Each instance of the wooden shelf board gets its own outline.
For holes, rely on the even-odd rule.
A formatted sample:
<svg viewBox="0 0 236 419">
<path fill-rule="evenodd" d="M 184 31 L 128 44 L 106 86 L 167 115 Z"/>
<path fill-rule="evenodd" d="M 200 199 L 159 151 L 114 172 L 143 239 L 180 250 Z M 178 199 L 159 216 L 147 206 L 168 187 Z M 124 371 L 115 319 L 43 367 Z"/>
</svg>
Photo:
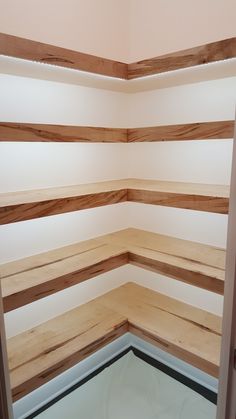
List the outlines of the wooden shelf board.
<svg viewBox="0 0 236 419">
<path fill-rule="evenodd" d="M 190 67 L 202 65 L 209 63 L 230 59 L 236 57 L 236 37 L 235 37 L 206 44 L 188 49 L 175 52 L 129 64 L 128 65 L 128 79 L 134 79 L 167 72 Z"/>
<path fill-rule="evenodd" d="M 172 125 L 137 128 L 112 128 L 102 127 L 80 126 L 41 124 L 17 122 L 0 122 L 0 142 L 64 142 L 109 143 L 145 142 L 168 141 L 204 140 L 228 139 L 233 139 L 234 133 L 234 120 L 227 120 L 225 121 L 201 122 Z"/>
<path fill-rule="evenodd" d="M 31 190 L 0 194 L 0 224 L 4 224 L 75 211 L 129 201 L 157 205 L 227 214 L 229 202 L 229 187 L 224 185 L 206 185 L 178 182 L 169 182 L 153 180 L 127 179 L 94 183 L 37 190 Z"/>
<path fill-rule="evenodd" d="M 127 142 L 127 129 L 82 126 L 62 125 L 42 124 L 6 122 L 0 122 L 0 141 L 34 142 L 82 142 L 91 143 L 101 142 L 108 143 Z"/>
<path fill-rule="evenodd" d="M 167 206 L 202 211 L 219 213 L 224 214 L 228 214 L 229 196 L 229 187 L 225 185 L 213 185 L 178 182 L 172 182 L 152 180 L 130 179 L 128 189 L 128 195 L 127 197 L 128 201 L 157 205 Z"/>
<path fill-rule="evenodd" d="M 155 345 L 189 363 L 215 376 L 218 375 L 221 334 L 221 319 L 216 316 L 132 283 L 127 284 L 112 291 L 90 302 L 8 340 L 8 350 L 12 389 L 14 400 L 18 399 L 51 379 L 110 342 L 128 331 L 134 333 L 151 342 Z"/>
<path fill-rule="evenodd" d="M 121 180 L 115 180 L 84 184 L 74 185 L 59 187 L 42 189 L 34 190 L 29 190 L 13 192 L 2 194 L 0 194 L 0 207 L 6 206 L 35 203 L 47 201 L 51 200 L 56 199 L 70 198 L 109 192 L 113 191 L 117 191 L 121 190 L 126 189 L 126 185 L 127 179 Z"/>
<path fill-rule="evenodd" d="M 35 328 L 8 340 L 8 345 L 9 363 L 11 371 L 11 381 L 13 392 L 13 398 L 16 400 L 51 379 L 112 341 L 123 334 L 128 331 L 127 319 L 123 316 L 111 310 L 101 306 L 95 301 L 86 304 L 66 313 Z"/>
<path fill-rule="evenodd" d="M 221 294 L 223 294 L 224 288 L 225 264 L 225 250 L 220 248 L 180 239 L 137 229 L 129 228 L 106 236 L 106 242 L 111 244 L 125 247 L 129 254 L 129 263 L 148 269 L 196 286 Z"/>
<path fill-rule="evenodd" d="M 128 255 L 126 250 L 120 246 L 107 244 L 103 240 L 95 239 L 90 240 L 65 247 L 17 261 L 0 266 L 4 309 L 6 312 L 40 299 L 64 289 L 114 269 L 124 265 L 128 263 Z"/>
<path fill-rule="evenodd" d="M 128 68 L 127 64 L 113 60 L 108 59 L 56 46 L 3 33 L 0 33 L 0 54 L 3 55 L 19 58 L 62 67 L 99 74 L 106 76 L 124 79 L 127 79 L 127 74 Z"/>
<path fill-rule="evenodd" d="M 235 37 L 218 41 L 187 49 L 143 60 L 129 64 L 68 49 L 40 42 L 3 33 L 0 33 L 0 54 L 4 56 L 14 57 L 27 60 L 34 61 L 91 73 L 100 74 L 105 76 L 128 80 L 191 67 L 219 61 L 226 60 L 236 57 L 236 39 Z"/>
<path fill-rule="evenodd" d="M 221 330 L 221 318 L 217 316 L 151 290 L 132 283 L 128 283 L 110 292 L 101 298 L 103 305 L 127 316 L 132 333 L 136 334 L 144 339 L 148 340 L 165 350 L 183 359 L 215 376 L 218 374 Z"/>
<path fill-rule="evenodd" d="M 4 308 L 6 312 L 20 307 L 91 278 L 126 264 L 130 263 L 141 267 L 193 285 L 216 293 L 223 294 L 224 284 L 225 251 L 215 247 L 140 230 L 130 228 L 93 239 L 20 260 L 0 265 L 1 280 Z"/>
<path fill-rule="evenodd" d="M 148 179 L 139 179 L 131 178 L 129 179 L 125 179 L 124 182 L 127 182 L 126 185 L 128 189 L 133 189 L 157 192 L 161 192 L 181 194 L 187 195 L 223 197 L 228 198 L 229 196 L 229 187 L 224 185 L 203 184 L 195 183 L 178 182 L 168 181 L 164 181 Z"/>
<path fill-rule="evenodd" d="M 46 189 L 0 194 L 0 224 L 5 224 L 13 222 L 21 221 L 53 215 L 108 205 L 127 201 L 127 192 L 123 185 L 123 181 L 111 181 L 98 183 L 65 187 L 59 187 Z"/>
<path fill-rule="evenodd" d="M 229 120 L 227 121 L 219 121 L 207 122 L 193 123 L 172 125 L 160 126 L 147 127 L 139 128 L 132 128 L 128 129 L 128 142 L 147 142 L 170 141 L 178 141 L 201 140 L 210 140 L 233 139 L 234 135 L 234 120 Z"/>
</svg>

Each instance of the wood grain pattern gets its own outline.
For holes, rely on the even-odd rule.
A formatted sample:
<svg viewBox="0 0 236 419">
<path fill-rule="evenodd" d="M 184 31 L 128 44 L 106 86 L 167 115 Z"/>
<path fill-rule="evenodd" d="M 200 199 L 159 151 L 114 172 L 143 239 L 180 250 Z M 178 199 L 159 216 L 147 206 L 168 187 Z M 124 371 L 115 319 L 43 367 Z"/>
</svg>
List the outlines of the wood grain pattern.
<svg viewBox="0 0 236 419">
<path fill-rule="evenodd" d="M 135 179 L 123 179 L 121 180 L 109 181 L 87 184 L 28 191 L 22 191 L 10 193 L 0 194 L 0 224 L 4 224 L 32 219 L 69 212 L 129 201 L 150 204 L 204 211 L 226 214 L 228 213 L 229 191 L 229 187 L 225 185 L 205 185 L 190 183 Z"/>
<path fill-rule="evenodd" d="M 4 321 L 3 303 L 2 299 L 1 286 L 0 284 L 0 409 L 1 419 L 13 419 L 12 399 L 11 396 L 10 378 L 9 373 L 8 360 L 6 344 L 5 326 Z"/>
<path fill-rule="evenodd" d="M 218 61 L 230 59 L 236 57 L 236 38 L 227 39 L 172 53 L 157 57 L 152 58 L 129 64 L 67 49 L 7 34 L 0 33 L 0 54 L 33 61 L 84 71 L 111 77 L 123 79 L 133 79 L 146 76 L 190 67 Z"/>
<path fill-rule="evenodd" d="M 185 361 L 217 377 L 219 364 L 219 355 L 221 335 L 221 319 L 216 316 L 132 283 L 128 283 L 92 301 L 13 338 L 9 339 L 8 344 L 9 361 L 11 373 L 11 383 L 14 400 L 18 399 L 49 380 L 108 343 L 129 330 Z"/>
<path fill-rule="evenodd" d="M 228 59 L 236 57 L 236 37 L 227 39 L 180 51 L 176 52 L 153 58 L 143 60 L 138 62 L 132 63 L 128 65 L 128 79 L 133 79 L 175 70 L 214 62 Z"/>
<path fill-rule="evenodd" d="M 227 198 L 210 196 L 187 194 L 162 192 L 152 191 L 146 191 L 134 189 L 130 189 L 128 192 L 128 201 L 148 204 L 165 206 L 179 208 L 189 209 L 201 211 L 212 212 L 223 214 L 228 214 L 229 199 Z"/>
<path fill-rule="evenodd" d="M 178 279 L 185 283 L 202 288 L 215 293 L 223 295 L 224 291 L 224 272 L 222 269 L 222 274 L 220 278 L 219 277 L 215 278 L 213 273 L 208 274 L 206 273 L 202 273 L 200 267 L 200 272 L 197 272 L 197 264 L 193 263 L 191 269 L 188 258 L 185 263 L 179 264 L 177 260 L 173 257 L 166 257 L 162 259 L 158 254 L 157 258 L 145 256 L 131 252 L 129 252 L 129 263 L 134 265 L 156 273 L 159 273 L 170 278 Z M 193 267 L 195 264 L 195 270 Z M 217 270 L 219 274 L 219 270 Z"/>
<path fill-rule="evenodd" d="M 128 331 L 127 319 L 123 316 L 101 306 L 95 300 L 79 307 L 9 340 L 8 345 L 11 384 L 12 388 L 13 399 L 16 400 L 55 377 L 59 374 L 114 340 Z"/>
<path fill-rule="evenodd" d="M 191 306 L 143 287 L 130 283 L 128 283 L 101 297 L 103 305 L 127 316 L 129 323 L 129 331 L 148 341 L 166 351 L 214 376 L 218 376 L 219 366 L 219 357 L 221 338 L 221 318 L 207 312 Z"/>
<path fill-rule="evenodd" d="M 126 190 L 122 190 L 118 191 L 113 191 L 74 197 L 67 197 L 59 199 L 52 199 L 35 203 L 20 204 L 7 207 L 0 207 L 0 224 L 4 224 L 38 218 L 70 212 L 113 204 L 127 201 L 127 194 Z"/>
<path fill-rule="evenodd" d="M 128 201 L 148 204 L 165 206 L 218 213 L 224 214 L 228 214 L 229 196 L 229 187 L 225 185 L 213 185 L 178 182 L 173 182 L 153 180 L 134 179 L 130 179 L 126 181 L 128 186 L 127 195 Z"/>
<path fill-rule="evenodd" d="M 129 263 L 136 265 L 155 272 L 160 273 L 172 278 L 215 292 L 219 294 L 223 294 L 224 288 L 225 266 L 225 250 L 211 246 L 167 236 L 136 229 L 129 228 L 106 236 L 106 243 L 110 243 L 113 245 L 118 245 L 126 248 L 129 254 Z"/>
<path fill-rule="evenodd" d="M 106 143 L 127 142 L 127 129 L 98 127 L 80 126 L 60 125 L 44 124 L 22 123 L 6 122 L 0 122 L 0 141 L 23 142 L 94 142 L 102 142 Z"/>
<path fill-rule="evenodd" d="M 128 69 L 127 64 L 120 62 L 67 49 L 27 39 L 2 33 L 0 33 L 0 54 L 33 61 L 74 69 L 117 78 L 126 79 Z"/>
<path fill-rule="evenodd" d="M 0 271 L 4 308 L 6 312 L 20 307 L 96 276 L 129 263 L 167 276 L 222 295 L 224 288 L 225 250 L 219 248 L 135 229 L 127 229 L 72 245 L 20 260 L 0 265 Z"/>
<path fill-rule="evenodd" d="M 60 249 L 35 256 L 22 261 L 10 263 L 3 266 L 1 277 L 1 282 L 3 289 L 3 300 L 5 313 L 30 303 L 99 275 L 124 265 L 128 263 L 128 256 L 126 250 L 118 246 L 107 245 L 102 241 L 94 239 Z M 28 264 L 32 265 L 29 268 Z"/>
<path fill-rule="evenodd" d="M 234 127 L 234 121 L 223 121 L 205 122 L 173 125 L 138 128 L 128 129 L 128 142 L 144 142 L 167 141 L 178 141 L 195 140 L 218 139 L 233 139 Z"/>
<path fill-rule="evenodd" d="M 13 142 L 90 142 L 95 143 L 97 142 L 112 143 L 168 141 L 202 140 L 209 139 L 232 139 L 234 131 L 234 120 L 226 121 L 202 122 L 188 124 L 184 124 L 125 129 L 119 128 L 90 127 L 86 126 L 74 126 L 12 122 L 0 122 L 0 141 Z"/>
</svg>

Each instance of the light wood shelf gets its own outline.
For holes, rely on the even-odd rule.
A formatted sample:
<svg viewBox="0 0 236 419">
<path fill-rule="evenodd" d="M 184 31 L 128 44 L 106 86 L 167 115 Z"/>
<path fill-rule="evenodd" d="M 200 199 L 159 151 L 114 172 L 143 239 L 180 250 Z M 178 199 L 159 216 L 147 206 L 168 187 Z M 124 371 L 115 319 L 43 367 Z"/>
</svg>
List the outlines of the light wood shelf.
<svg viewBox="0 0 236 419">
<path fill-rule="evenodd" d="M 74 285 L 129 263 L 167 276 L 216 293 L 223 294 L 224 284 L 225 250 L 215 247 L 140 230 L 130 228 L 83 242 L 54 250 L 41 254 L 5 264 L 0 265 L 2 292 L 5 312 L 15 309 Z"/>
<path fill-rule="evenodd" d="M 203 211 L 226 214 L 228 213 L 229 191 L 229 186 L 225 185 L 215 185 L 191 183 L 163 181 L 155 180 L 133 179 L 128 179 L 128 192 L 127 200 L 134 202 L 165 206 Z"/>
<path fill-rule="evenodd" d="M 10 193 L 0 194 L 0 224 L 2 224 L 36 218 L 68 212 L 97 207 L 127 201 L 127 194 L 124 181 L 108 181 L 103 182 L 70 186 L 26 191 Z"/>
<path fill-rule="evenodd" d="M 121 313 L 128 318 L 129 326 L 129 331 L 144 339 L 149 341 L 165 350 L 214 376 L 218 375 L 220 345 L 221 329 L 221 318 L 213 314 L 174 299 L 139 285 L 130 282 L 100 297 L 100 300 L 105 307 L 112 309 L 117 313 Z"/>
<path fill-rule="evenodd" d="M 234 120 L 222 120 L 224 121 L 201 122 L 177 124 L 177 125 L 156 126 L 140 128 L 117 128 L 81 126 L 42 124 L 18 122 L 0 122 L 0 142 L 63 142 L 102 143 L 115 143 L 146 142 L 169 141 L 204 140 L 233 139 L 234 133 Z"/>
<path fill-rule="evenodd" d="M 44 189 L 23 191 L 0 194 L 0 224 L 5 224 L 53 215 L 113 204 L 129 201 L 149 204 L 166 206 L 226 214 L 228 213 L 229 193 L 229 187 L 225 185 L 209 185 L 178 182 L 169 182 L 153 180 L 133 179 L 123 179 L 96 183 Z"/>
<path fill-rule="evenodd" d="M 236 37 L 210 43 L 184 50 L 182 50 L 159 56 L 142 60 L 141 61 L 128 64 L 128 79 L 134 79 L 181 69 L 197 66 L 228 59 L 236 57 Z"/>
<path fill-rule="evenodd" d="M 229 120 L 227 121 L 222 121 L 204 122 L 172 125 L 160 126 L 147 127 L 139 128 L 132 128 L 128 129 L 128 142 L 142 142 L 175 141 L 210 140 L 233 139 L 234 133 L 234 120 Z"/>
<path fill-rule="evenodd" d="M 236 37 L 216 41 L 191 48 L 174 52 L 161 56 L 150 58 L 129 64 L 64 48 L 3 33 L 0 33 L 0 54 L 4 56 L 12 57 L 49 64 L 102 75 L 125 80 L 135 79 L 166 72 L 202 65 L 209 63 L 230 59 L 236 57 Z"/>
<path fill-rule="evenodd" d="M 105 236 L 106 243 L 126 247 L 129 257 L 129 263 L 167 276 L 222 295 L 224 291 L 225 263 L 225 250 L 220 248 L 186 240 L 133 228 L 129 228 Z"/>
<path fill-rule="evenodd" d="M 17 261 L 8 263 L 0 266 L 2 288 L 4 309 L 6 312 L 40 299 L 64 289 L 119 267 L 128 263 L 128 257 L 127 250 L 118 245 L 107 244 L 105 240 L 94 239 L 68 246 Z"/>
<path fill-rule="evenodd" d="M 60 125 L 44 124 L 9 122 L 0 122 L 0 141 L 21 142 L 69 142 L 98 143 L 110 143 L 127 142 L 127 129 L 84 126 Z"/>
<path fill-rule="evenodd" d="M 221 319 L 216 316 L 132 283 L 128 283 L 90 302 L 8 340 L 8 349 L 11 378 L 11 383 L 14 400 L 17 400 L 93 353 L 118 337 L 129 331 L 187 362 L 214 376 L 218 376 L 221 335 Z"/>
<path fill-rule="evenodd" d="M 127 79 L 128 65 L 124 63 L 85 53 L 40 42 L 3 33 L 0 33 L 0 54 L 23 59 L 52 65 L 56 66 L 69 68 L 75 70 L 88 72 L 116 78 Z"/>
<path fill-rule="evenodd" d="M 8 351 L 13 399 L 17 400 L 125 333 L 130 332 L 214 376 L 218 377 L 221 336 L 221 318 L 158 293 L 131 283 L 128 283 L 90 302 L 8 340 Z M 136 229 L 127 229 L 0 266 L 4 308 L 5 313 L 128 263 L 219 294 L 223 294 L 225 271 L 225 250 L 218 248 Z M 229 186 L 196 184 L 134 179 L 125 179 L 115 181 L 40 190 L 0 194 L 0 224 L 5 224 L 128 201 L 224 214 L 228 214 L 229 198 Z M 0 53 L 4 55 L 41 62 L 127 80 L 236 57 L 236 37 L 130 64 L 123 63 L 5 34 L 0 34 Z M 114 143 L 233 139 L 234 121 L 215 121 L 185 124 L 127 129 L 5 122 L 0 123 L 0 141 Z"/>
</svg>

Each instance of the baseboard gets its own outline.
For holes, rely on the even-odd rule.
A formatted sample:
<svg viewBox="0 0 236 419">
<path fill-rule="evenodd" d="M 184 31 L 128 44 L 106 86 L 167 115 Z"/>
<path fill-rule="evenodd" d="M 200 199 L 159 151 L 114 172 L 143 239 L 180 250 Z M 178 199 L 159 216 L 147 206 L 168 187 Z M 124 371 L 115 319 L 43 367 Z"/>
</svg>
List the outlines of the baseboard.
<svg viewBox="0 0 236 419">
<path fill-rule="evenodd" d="M 14 403 L 13 407 L 14 413 L 14 419 L 24 419 L 62 393 L 86 377 L 118 355 L 130 347 L 130 334 L 127 333 L 90 356 L 76 365 L 40 387 L 21 399 Z"/>
<path fill-rule="evenodd" d="M 70 392 L 70 388 L 86 381 L 94 375 L 98 373 L 105 367 L 117 359 L 132 347 L 151 358 L 163 364 L 176 372 L 181 374 L 194 382 L 199 384 L 207 389 L 216 393 L 218 385 L 218 380 L 167 353 L 135 336 L 127 332 L 126 334 L 114 341 L 79 363 L 21 399 L 14 403 L 14 419 L 24 419 L 32 417 L 34 412 L 40 410 L 44 406 L 51 403 L 56 398 L 60 398 L 60 394 Z"/>
<path fill-rule="evenodd" d="M 130 345 L 160 362 L 166 365 L 172 369 L 187 377 L 195 382 L 216 393 L 218 392 L 218 379 L 183 361 L 175 357 L 151 344 L 137 337 L 130 333 Z"/>
</svg>

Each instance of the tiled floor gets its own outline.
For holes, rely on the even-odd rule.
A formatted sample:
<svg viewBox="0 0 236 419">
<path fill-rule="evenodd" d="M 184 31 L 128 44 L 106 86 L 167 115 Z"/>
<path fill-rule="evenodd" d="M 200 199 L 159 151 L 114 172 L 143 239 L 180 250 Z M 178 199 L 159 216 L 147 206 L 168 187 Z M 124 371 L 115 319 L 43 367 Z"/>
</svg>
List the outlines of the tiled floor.
<svg viewBox="0 0 236 419">
<path fill-rule="evenodd" d="M 44 412 L 37 416 L 38 419 L 154 419 L 215 419 L 216 415 L 216 406 L 192 390 L 138 358 L 131 351 L 129 353 L 88 382 L 64 398 Z"/>
</svg>

